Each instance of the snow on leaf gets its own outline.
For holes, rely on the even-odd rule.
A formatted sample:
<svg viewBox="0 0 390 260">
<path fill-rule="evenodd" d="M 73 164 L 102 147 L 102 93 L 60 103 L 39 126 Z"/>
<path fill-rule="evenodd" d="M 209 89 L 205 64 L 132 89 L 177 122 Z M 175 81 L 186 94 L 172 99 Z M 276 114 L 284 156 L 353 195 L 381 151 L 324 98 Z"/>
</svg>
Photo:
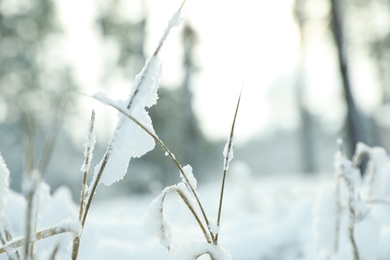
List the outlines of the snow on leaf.
<svg viewBox="0 0 390 260">
<path fill-rule="evenodd" d="M 0 153 L 0 222 L 2 222 L 1 220 L 3 219 L 4 215 L 4 210 L 7 203 L 7 198 L 9 191 L 9 176 L 10 174 L 5 162 L 3 158 Z"/>
<path fill-rule="evenodd" d="M 140 127 L 120 112 L 118 112 L 118 122 L 108 150 L 109 158 L 105 167 L 105 174 L 102 175 L 100 182 L 108 186 L 122 179 L 127 172 L 128 165 L 131 158 L 137 158 L 152 150 L 155 146 L 154 139 Z M 135 87 L 142 79 L 142 86 L 137 92 L 133 91 L 126 102 L 120 101 L 113 101 L 99 93 L 94 96 L 105 104 L 113 104 L 128 112 L 152 132 L 154 133 L 152 122 L 145 108 L 154 105 L 158 99 L 157 92 L 161 68 L 161 65 L 158 57 L 152 57 L 147 60 L 144 68 L 141 73 L 136 76 Z M 95 167 L 94 180 L 100 169 L 103 160 Z M 129 104 L 132 99 L 132 105 L 129 110 L 124 104 Z"/>
<path fill-rule="evenodd" d="M 172 191 L 176 189 L 176 185 L 170 186 L 165 188 L 159 196 L 153 200 L 149 207 L 147 212 L 144 217 L 143 223 L 144 229 L 145 234 L 149 235 L 153 235 L 157 237 L 159 241 L 164 247 L 169 248 L 172 240 L 171 233 L 171 227 L 166 218 L 164 213 L 163 206 L 164 201 L 167 194 Z"/>
</svg>

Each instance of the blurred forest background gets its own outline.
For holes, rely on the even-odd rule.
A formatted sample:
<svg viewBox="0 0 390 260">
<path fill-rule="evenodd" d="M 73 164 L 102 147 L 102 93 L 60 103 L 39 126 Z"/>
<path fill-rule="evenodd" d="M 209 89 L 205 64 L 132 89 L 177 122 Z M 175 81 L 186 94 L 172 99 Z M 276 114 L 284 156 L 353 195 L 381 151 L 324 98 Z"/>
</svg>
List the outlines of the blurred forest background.
<svg viewBox="0 0 390 260">
<path fill-rule="evenodd" d="M 336 148 L 336 138 L 343 138 L 346 143 L 347 153 L 351 154 L 357 141 L 390 149 L 390 0 L 295 0 L 280 2 L 288 7 L 299 38 L 295 67 L 289 75 L 276 78 L 267 92 L 265 99 L 272 103 L 270 115 L 280 121 L 277 114 L 292 115 L 293 127 L 283 127 L 283 123 L 269 126 L 268 131 L 250 136 L 242 142 L 238 141 L 235 151 L 236 166 L 255 175 L 284 174 L 331 174 L 333 154 Z M 78 78 L 77 68 L 58 58 L 69 30 L 64 22 L 83 16 L 75 8 L 73 17 L 60 17 L 60 4 L 52 0 L 0 0 L 0 150 L 10 169 L 13 189 L 20 190 L 22 176 L 25 169 L 33 165 L 44 170 L 44 177 L 53 189 L 63 184 L 70 186 L 77 197 L 81 186 L 81 174 L 79 170 L 83 159 L 83 140 L 91 107 L 84 104 L 90 100 L 82 94 L 88 93 Z M 198 180 L 203 181 L 220 178 L 222 169 L 222 150 L 227 137 L 211 138 L 205 133 L 199 113 L 194 108 L 194 93 L 199 83 L 197 79 L 204 69 L 199 61 L 197 49 L 204 36 L 191 21 L 185 21 L 180 27 L 174 50 L 181 55 L 165 55 L 164 60 L 177 59 L 179 80 L 173 83 L 162 81 L 158 104 L 149 110 L 156 132 L 174 153 L 181 163 L 192 165 Z M 93 18 L 95 30 L 91 34 L 100 39 L 104 68 L 98 76 L 99 86 L 107 86 L 102 91 L 109 92 L 110 86 L 118 76 L 128 80 L 127 93 L 135 76 L 141 69 L 147 56 L 145 52 L 146 40 L 150 35 L 150 14 L 147 1 L 137 0 L 96 1 Z M 130 163 L 129 173 L 113 192 L 122 194 L 152 191 L 177 181 L 177 171 L 159 147 L 145 156 Z M 312 57 L 317 52 L 330 58 L 335 74 L 331 81 L 338 87 L 337 96 L 332 100 L 322 100 L 319 93 L 316 101 L 310 100 L 308 93 L 327 86 L 315 86 L 313 78 L 322 79 L 321 70 L 324 64 Z M 98 161 L 104 153 L 115 119 L 110 120 L 98 111 L 97 119 L 100 123 L 94 161 Z M 313 102 L 327 102 L 336 119 L 329 123 L 321 110 L 313 109 Z M 27 132 L 34 137 L 34 158 L 26 159 Z M 377 96 L 369 106 L 356 96 L 357 91 L 364 94 Z M 137 15 L 122 15 L 123 1 L 131 5 Z M 235 104 L 232 103 L 229 112 L 220 116 L 227 118 L 226 134 L 229 130 Z M 374 79 L 366 82 L 362 72 L 367 68 L 373 71 Z M 260 112 L 253 108 L 250 115 L 239 113 L 239 117 L 251 117 L 253 121 Z M 230 53 L 241 50 L 226 50 L 227 60 Z M 189 7 L 184 13 L 192 13 Z M 315 66 L 317 73 L 312 75 Z"/>
</svg>

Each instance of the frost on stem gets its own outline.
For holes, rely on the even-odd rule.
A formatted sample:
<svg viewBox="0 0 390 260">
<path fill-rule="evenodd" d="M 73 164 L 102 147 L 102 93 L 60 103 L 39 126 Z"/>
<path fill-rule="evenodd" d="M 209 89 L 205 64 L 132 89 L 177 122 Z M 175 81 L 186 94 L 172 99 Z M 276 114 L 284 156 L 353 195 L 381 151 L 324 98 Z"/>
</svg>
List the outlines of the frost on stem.
<svg viewBox="0 0 390 260">
<path fill-rule="evenodd" d="M 0 152 L 0 223 L 4 223 L 3 221 L 5 213 L 4 212 L 5 207 L 7 203 L 7 197 L 9 193 L 9 178 L 10 174 L 6 164 Z"/>
</svg>

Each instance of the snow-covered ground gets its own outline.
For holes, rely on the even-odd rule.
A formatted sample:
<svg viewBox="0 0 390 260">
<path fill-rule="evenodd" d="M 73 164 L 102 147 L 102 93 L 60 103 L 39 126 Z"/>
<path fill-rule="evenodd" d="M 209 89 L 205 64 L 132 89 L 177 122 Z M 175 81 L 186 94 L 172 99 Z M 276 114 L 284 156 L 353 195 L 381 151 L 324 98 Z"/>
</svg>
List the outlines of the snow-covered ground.
<svg viewBox="0 0 390 260">
<path fill-rule="evenodd" d="M 337 178 L 332 174 L 324 176 L 288 175 L 269 177 L 254 177 L 243 162 L 237 161 L 231 165 L 227 179 L 224 204 L 222 213 L 219 244 L 233 259 L 246 260 L 265 259 L 269 260 L 306 259 L 351 259 L 353 248 L 349 236 L 348 204 L 344 204 L 348 196 L 346 186 L 340 189 L 340 211 L 336 213 L 337 197 L 334 189 Z M 158 194 L 124 196 L 122 197 L 108 197 L 94 202 L 82 234 L 79 259 L 186 259 L 175 258 L 161 245 L 156 237 L 146 235 L 144 231 L 144 220 L 150 204 Z M 385 260 L 390 259 L 390 205 L 384 198 L 383 203 L 373 204 L 363 199 L 365 181 L 355 186 L 360 202 L 353 202 L 356 213 L 354 234 L 361 259 L 373 259 Z M 186 252 L 200 244 L 199 248 L 204 247 L 205 239 L 199 227 L 187 207 L 175 192 L 166 196 L 164 210 L 166 217 L 171 226 L 172 247 L 176 246 Z M 63 222 L 72 224 L 76 233 L 77 227 L 74 222 L 78 217 L 78 204 L 72 201 L 70 191 L 65 187 L 59 188 L 50 196 L 48 185 L 40 184 L 40 198 L 37 230 L 41 230 Z M 7 197 L 7 203 L 1 215 L 2 219 L 1 224 L 10 230 L 14 238 L 25 234 L 25 224 L 26 201 L 23 195 L 10 191 Z M 54 247 L 58 245 L 57 259 L 70 259 L 72 237 L 69 232 L 48 238 L 35 243 L 36 259 L 49 259 Z M 206 183 L 198 186 L 197 190 L 208 216 L 211 220 L 216 217 L 219 197 L 220 183 Z M 388 193 L 388 184 L 381 190 L 382 185 L 386 184 L 383 178 L 371 196 L 380 191 Z M 386 173 L 390 164 L 388 158 L 377 170 Z M 338 249 L 334 252 L 333 245 L 338 237 Z M 338 219 L 340 224 L 337 237 L 335 224 Z M 0 259 L 8 259 L 6 254 L 0 254 Z M 372 202 L 381 200 L 372 198 Z M 204 256 L 198 259 L 209 259 Z"/>
<path fill-rule="evenodd" d="M 224 249 L 230 253 L 233 259 L 315 259 L 315 241 L 313 233 L 311 212 L 317 193 L 322 182 L 320 178 L 297 176 L 283 176 L 272 178 L 253 178 L 246 172 L 237 172 L 241 167 L 233 167 L 232 172 L 227 181 L 226 193 L 221 222 L 220 243 Z M 150 195 L 140 196 L 133 196 L 118 198 L 109 198 L 97 202 L 93 205 L 82 236 L 79 259 L 169 259 L 169 255 L 155 237 L 145 235 L 143 228 L 143 218 L 150 204 L 155 196 Z M 168 220 L 172 226 L 172 237 L 179 242 L 205 239 L 191 214 L 175 193 L 167 196 L 165 212 Z M 54 193 L 52 198 L 47 198 L 46 206 L 42 210 L 41 218 L 42 228 L 49 227 L 67 218 L 77 219 L 78 207 L 71 199 L 70 193 L 65 187 L 59 189 Z M 60 241 L 60 251 L 58 259 L 69 259 L 71 238 L 70 234 L 62 234 L 37 243 L 37 259 L 47 259 L 57 241 Z M 25 206 L 24 198 L 19 194 L 11 193 L 6 212 L 11 213 L 10 219 L 13 235 L 22 235 L 25 229 L 18 224 L 25 222 L 23 214 Z M 220 183 L 210 183 L 199 186 L 198 191 L 208 215 L 212 218 L 216 217 L 219 195 Z M 7 259 L 4 253 L 0 259 Z"/>
</svg>

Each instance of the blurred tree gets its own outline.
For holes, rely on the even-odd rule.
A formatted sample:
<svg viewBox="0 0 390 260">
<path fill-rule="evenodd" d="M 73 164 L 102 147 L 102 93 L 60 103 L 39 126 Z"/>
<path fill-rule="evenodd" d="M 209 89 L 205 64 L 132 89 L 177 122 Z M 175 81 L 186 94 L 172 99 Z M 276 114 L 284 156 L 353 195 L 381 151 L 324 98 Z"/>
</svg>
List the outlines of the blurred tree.
<svg viewBox="0 0 390 260">
<path fill-rule="evenodd" d="M 300 42 L 300 48 L 299 52 L 300 54 L 298 64 L 296 84 L 297 93 L 296 94 L 297 99 L 297 103 L 299 107 L 300 115 L 301 128 L 299 132 L 300 136 L 301 156 L 302 171 L 308 173 L 314 173 L 316 170 L 315 162 L 313 130 L 311 115 L 310 114 L 304 103 L 304 97 L 306 85 L 305 80 L 305 34 L 305 26 L 307 18 L 306 7 L 306 0 L 295 0 L 294 7 L 294 15 L 299 28 Z"/>
<path fill-rule="evenodd" d="M 64 90 L 69 88 L 64 86 L 64 81 L 71 81 L 70 70 L 66 67 L 50 67 L 45 64 L 46 52 L 50 47 L 51 36 L 60 33 L 59 28 L 55 16 L 53 4 L 52 0 L 32 1 L 1 0 L 0 6 L 0 95 L 1 93 L 0 102 L 6 112 L 2 121 L 10 123 L 18 121 L 23 115 L 31 111 L 37 119 L 38 126 L 47 121 L 48 112 L 57 104 L 59 99 L 63 96 Z"/>
<path fill-rule="evenodd" d="M 194 74 L 197 69 L 193 56 L 194 49 L 197 42 L 197 37 L 195 31 L 191 28 L 189 24 L 185 24 L 182 33 L 182 46 L 184 50 L 183 62 L 184 72 L 184 79 L 179 88 L 175 89 L 160 88 L 159 93 L 160 98 L 157 106 L 152 108 L 150 113 L 154 123 L 156 132 L 175 154 L 180 162 L 184 164 L 190 164 L 197 173 L 197 177 L 203 178 L 198 173 L 205 173 L 208 166 L 207 162 L 215 151 L 214 146 L 204 137 L 199 128 L 197 120 L 193 110 L 193 105 L 191 85 Z M 160 151 L 152 151 L 150 156 L 152 156 L 154 161 L 158 161 L 160 165 L 160 175 L 164 185 L 171 184 L 177 182 L 177 175 L 173 174 L 179 171 L 173 165 L 168 158 L 163 158 Z"/>
<path fill-rule="evenodd" d="M 23 136 L 26 129 L 25 118 L 34 117 L 36 132 L 36 149 L 39 156 L 42 152 L 42 147 L 45 142 L 47 129 L 53 123 L 52 116 L 59 116 L 64 113 L 65 103 L 71 102 L 71 99 L 67 99 L 69 90 L 76 88 L 71 71 L 67 65 L 50 59 L 50 51 L 54 48 L 53 43 L 61 33 L 56 17 L 54 2 L 50 0 L 32 1 L 10 0 L 0 0 L 0 7 L 0 118 L 0 149 L 4 151 L 4 156 L 13 175 L 12 188 L 20 189 L 20 177 L 23 170 Z M 40 159 L 38 155 L 33 157 Z M 59 127 L 55 126 L 57 132 Z M 61 168 L 56 170 L 61 172 Z"/>
<path fill-rule="evenodd" d="M 105 73 L 102 77 L 103 81 L 107 79 L 115 73 L 114 71 L 121 70 L 128 79 L 132 81 L 135 75 L 140 72 L 146 59 L 144 51 L 145 33 L 147 18 L 143 7 L 139 11 L 142 15 L 138 21 L 132 21 L 119 15 L 121 7 L 121 0 L 111 0 L 113 1 L 108 1 L 101 7 L 99 16 L 97 20 L 102 35 L 106 41 L 114 42 L 119 50 L 119 54 L 117 58 L 117 66 L 106 66 Z"/>
<path fill-rule="evenodd" d="M 352 92 L 349 67 L 344 32 L 343 15 L 341 2 L 336 0 L 331 0 L 331 11 L 332 29 L 338 56 L 339 68 L 342 80 L 342 84 L 348 109 L 347 114 L 347 128 L 348 148 L 347 150 L 350 155 L 354 152 L 357 142 L 363 142 L 370 145 L 365 129 L 363 122 L 363 118 L 360 113 L 355 103 Z"/>
</svg>

